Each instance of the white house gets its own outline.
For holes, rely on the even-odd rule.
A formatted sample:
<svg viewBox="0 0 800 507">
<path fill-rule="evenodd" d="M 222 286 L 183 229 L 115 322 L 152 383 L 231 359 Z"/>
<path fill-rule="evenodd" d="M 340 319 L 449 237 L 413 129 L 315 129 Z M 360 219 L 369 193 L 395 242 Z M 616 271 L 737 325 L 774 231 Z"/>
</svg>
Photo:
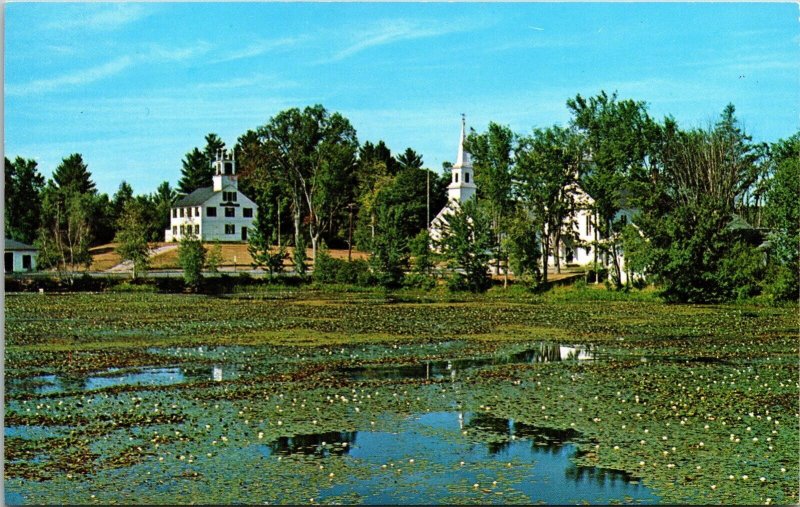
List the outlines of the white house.
<svg viewBox="0 0 800 507">
<path fill-rule="evenodd" d="M 212 178 L 212 186 L 200 188 L 177 201 L 171 209 L 170 228 L 165 231 L 165 242 L 179 241 L 187 235 L 191 234 L 203 241 L 246 242 L 248 238 L 248 231 L 252 229 L 258 212 L 256 204 L 250 199 L 238 190 L 235 156 L 223 149 L 217 152 L 216 160 L 213 162 L 214 174 Z"/>
<path fill-rule="evenodd" d="M 563 225 L 560 244 L 557 246 L 558 260 L 562 267 L 567 265 L 590 266 L 595 262 L 595 243 L 602 244 L 609 240 L 600 236 L 596 225 L 598 218 L 592 211 L 594 204 L 594 199 L 577 184 L 571 191 L 575 204 L 575 212 L 567 217 Z M 614 219 L 616 221 L 621 220 L 625 223 L 632 223 L 634 209 L 626 208 L 617 212 Z M 599 267 L 611 268 L 611 259 L 609 254 L 598 251 L 597 262 Z M 620 246 L 618 250 L 621 274 L 621 282 L 626 283 L 628 276 L 625 266 L 624 256 Z M 548 264 L 552 267 L 556 267 L 556 259 L 551 253 L 548 257 Z"/>
<path fill-rule="evenodd" d="M 448 202 L 431 222 L 429 229 L 429 234 L 434 241 L 441 239 L 442 230 L 445 224 L 447 214 L 451 215 L 459 208 L 461 204 L 474 197 L 476 192 L 476 186 L 474 180 L 474 171 L 469 153 L 464 150 L 464 143 L 466 136 L 465 119 L 462 114 L 462 125 L 456 162 L 452 167 L 451 172 L 451 182 L 448 187 Z"/>
<path fill-rule="evenodd" d="M 36 258 L 38 254 L 38 250 L 33 246 L 22 243 L 5 237 L 4 256 L 4 273 L 23 272 L 29 272 L 36 270 Z"/>
</svg>

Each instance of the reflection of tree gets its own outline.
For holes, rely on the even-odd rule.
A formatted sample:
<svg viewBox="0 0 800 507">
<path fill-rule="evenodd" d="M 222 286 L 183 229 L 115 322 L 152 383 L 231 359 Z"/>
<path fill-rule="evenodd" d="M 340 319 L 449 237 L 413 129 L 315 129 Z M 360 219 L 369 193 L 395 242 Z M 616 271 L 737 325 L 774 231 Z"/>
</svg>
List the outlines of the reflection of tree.
<svg viewBox="0 0 800 507">
<path fill-rule="evenodd" d="M 482 414 L 476 414 L 471 417 L 469 421 L 465 426 L 480 438 L 481 434 L 489 434 L 493 437 L 499 436 L 503 439 L 489 438 L 484 438 L 487 442 L 487 447 L 490 454 L 497 454 L 507 449 L 510 444 L 510 438 L 512 434 L 512 427 L 513 423 L 508 419 L 498 418 L 490 415 Z"/>
<path fill-rule="evenodd" d="M 601 488 L 606 486 L 613 487 L 619 482 L 627 484 L 632 480 L 632 476 L 625 472 L 620 471 L 595 467 L 580 466 L 570 462 L 565 471 L 565 477 L 576 483 L 593 483 Z M 629 485 L 633 487 L 638 485 Z"/>
<path fill-rule="evenodd" d="M 356 441 L 357 432 L 327 432 L 315 434 L 297 435 L 289 437 L 280 437 L 275 441 L 267 445 L 273 453 L 282 454 L 294 454 L 313 455 L 324 457 L 330 455 L 341 455 L 349 453 L 350 445 Z M 349 445 L 343 446 L 344 442 Z"/>
</svg>

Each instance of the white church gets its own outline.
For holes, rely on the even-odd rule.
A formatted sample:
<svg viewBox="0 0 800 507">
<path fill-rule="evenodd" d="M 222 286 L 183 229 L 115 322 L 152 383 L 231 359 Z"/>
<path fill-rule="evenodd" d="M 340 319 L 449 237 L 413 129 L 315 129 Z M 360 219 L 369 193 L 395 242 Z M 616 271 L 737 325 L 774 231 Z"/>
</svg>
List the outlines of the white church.
<svg viewBox="0 0 800 507">
<path fill-rule="evenodd" d="M 165 231 L 165 242 L 179 241 L 190 234 L 203 241 L 246 242 L 258 212 L 256 204 L 250 199 L 238 190 L 238 177 L 236 173 L 236 162 L 234 154 L 222 149 L 217 152 L 213 166 L 212 186 L 199 188 L 176 202 L 171 209 L 170 228 Z"/>
<path fill-rule="evenodd" d="M 594 204 L 593 198 L 577 185 L 572 192 L 576 204 L 574 213 L 566 218 L 562 226 L 561 242 L 556 247 L 558 259 L 551 253 L 548 257 L 548 265 L 554 269 L 557 264 L 563 267 L 569 266 L 588 266 L 594 263 L 594 243 L 604 241 L 597 236 L 596 219 L 591 210 Z M 447 216 L 452 215 L 464 202 L 475 197 L 477 189 L 474 179 L 474 171 L 470 155 L 464 148 L 466 133 L 465 119 L 462 114 L 462 123 L 456 162 L 451 169 L 451 182 L 448 187 L 448 202 L 432 221 L 429 227 L 430 237 L 435 241 L 440 240 Z M 624 216 L 630 224 L 633 214 L 633 210 L 621 210 L 616 218 Z M 598 252 L 597 264 L 608 267 L 608 256 Z M 626 283 L 627 275 L 624 265 L 624 256 L 620 255 L 622 283 Z"/>
</svg>

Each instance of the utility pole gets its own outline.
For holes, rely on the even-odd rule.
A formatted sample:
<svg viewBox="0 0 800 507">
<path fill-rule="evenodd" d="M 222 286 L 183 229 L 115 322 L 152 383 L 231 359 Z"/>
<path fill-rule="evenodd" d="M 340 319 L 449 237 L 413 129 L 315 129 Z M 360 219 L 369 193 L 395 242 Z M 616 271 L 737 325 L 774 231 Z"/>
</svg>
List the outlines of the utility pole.
<svg viewBox="0 0 800 507">
<path fill-rule="evenodd" d="M 430 215 L 430 170 L 426 170 L 426 201 L 427 217 L 426 228 L 430 227 L 430 220 L 431 222 Z"/>
<path fill-rule="evenodd" d="M 348 262 L 352 261 L 352 238 L 353 216 L 353 209 L 355 205 L 353 202 L 347 205 L 349 212 L 349 221 L 348 244 Z"/>
<path fill-rule="evenodd" d="M 276 196 L 276 209 L 277 231 L 277 240 L 278 246 L 279 248 L 281 244 L 280 227 L 281 229 L 280 216 L 280 196 Z"/>
</svg>

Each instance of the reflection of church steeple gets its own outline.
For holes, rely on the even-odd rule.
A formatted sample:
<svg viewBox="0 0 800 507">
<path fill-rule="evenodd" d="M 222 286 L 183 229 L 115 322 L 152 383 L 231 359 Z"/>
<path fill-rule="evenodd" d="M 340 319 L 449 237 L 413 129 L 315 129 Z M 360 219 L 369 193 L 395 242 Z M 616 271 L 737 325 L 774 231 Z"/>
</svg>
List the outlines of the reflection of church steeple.
<svg viewBox="0 0 800 507">
<path fill-rule="evenodd" d="M 464 143 L 466 139 L 466 133 L 465 118 L 462 113 L 462 125 L 457 157 L 456 163 L 452 166 L 452 176 L 450 185 L 448 187 L 448 196 L 449 200 L 461 203 L 473 197 L 476 191 L 473 168 L 470 155 L 464 148 Z"/>
</svg>

